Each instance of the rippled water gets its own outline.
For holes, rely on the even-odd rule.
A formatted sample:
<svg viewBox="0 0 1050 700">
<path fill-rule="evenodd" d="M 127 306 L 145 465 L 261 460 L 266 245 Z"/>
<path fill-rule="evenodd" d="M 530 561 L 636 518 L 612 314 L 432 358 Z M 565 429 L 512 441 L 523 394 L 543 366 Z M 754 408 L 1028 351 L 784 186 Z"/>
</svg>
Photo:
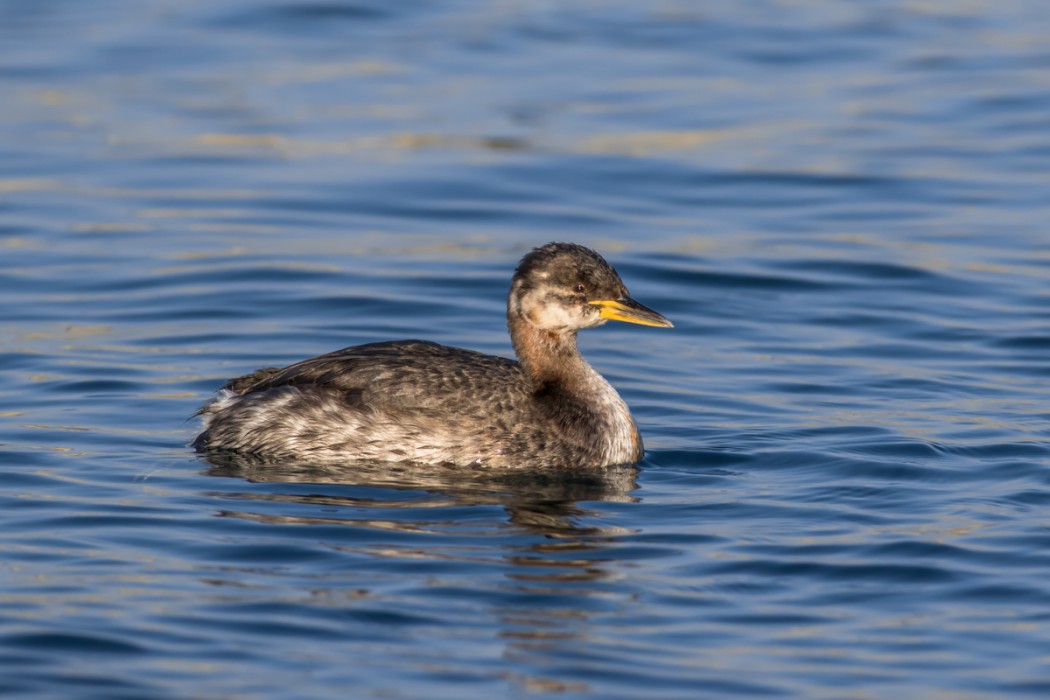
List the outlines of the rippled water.
<svg viewBox="0 0 1050 700">
<path fill-rule="evenodd" d="M 1050 693 L 1050 354 L 1050 14 L 1038 0 L 1007 2 L 377 2 L 0 1 L 0 500 L 0 691 L 7 696 L 82 698 L 572 697 L 1041 698 Z M 226 377 L 357 343 L 418 336 L 508 355 L 502 308 L 510 273 L 523 251 L 549 240 L 575 240 L 603 251 L 639 300 L 674 319 L 674 331 L 610 325 L 580 336 L 585 353 L 631 404 L 649 451 L 636 470 L 502 473 L 200 463 L 188 449 L 195 410 Z"/>
</svg>

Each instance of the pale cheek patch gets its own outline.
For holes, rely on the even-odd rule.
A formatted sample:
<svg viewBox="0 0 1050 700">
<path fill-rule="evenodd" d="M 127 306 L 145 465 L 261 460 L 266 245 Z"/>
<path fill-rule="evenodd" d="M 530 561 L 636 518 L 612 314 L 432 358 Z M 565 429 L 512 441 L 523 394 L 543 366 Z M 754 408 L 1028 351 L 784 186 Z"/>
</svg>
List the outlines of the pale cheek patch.
<svg viewBox="0 0 1050 700">
<path fill-rule="evenodd" d="M 534 297 L 521 306 L 528 308 L 526 314 L 530 322 L 542 329 L 554 331 L 567 331 L 601 325 L 605 321 L 599 317 L 598 309 L 579 305 L 565 306 L 554 298 L 548 298 L 539 303 Z"/>
<path fill-rule="evenodd" d="M 535 325 L 540 328 L 548 330 L 561 330 L 578 326 L 578 318 L 573 314 L 568 313 L 565 308 L 558 306 L 544 306 L 531 309 L 528 313 L 529 320 Z"/>
</svg>

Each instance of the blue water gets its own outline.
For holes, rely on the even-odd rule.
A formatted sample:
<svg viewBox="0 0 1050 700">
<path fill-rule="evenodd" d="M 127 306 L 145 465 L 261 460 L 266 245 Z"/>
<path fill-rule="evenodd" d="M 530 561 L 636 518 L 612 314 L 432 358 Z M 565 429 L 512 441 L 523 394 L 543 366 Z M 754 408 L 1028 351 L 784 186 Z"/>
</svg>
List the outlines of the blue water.
<svg viewBox="0 0 1050 700">
<path fill-rule="evenodd" d="M 1041 0 L 950 2 L 452 2 L 0 1 L 0 695 L 47 698 L 617 698 L 1046 698 L 1050 688 L 1050 14 Z M 606 254 L 637 299 L 674 319 L 674 331 L 612 324 L 580 335 L 586 357 L 617 386 L 638 419 L 649 452 L 639 467 L 563 474 L 207 465 L 190 452 L 195 410 L 226 378 L 353 344 L 414 336 L 509 355 L 502 310 L 510 273 L 525 250 L 550 240 L 580 241 Z"/>
</svg>

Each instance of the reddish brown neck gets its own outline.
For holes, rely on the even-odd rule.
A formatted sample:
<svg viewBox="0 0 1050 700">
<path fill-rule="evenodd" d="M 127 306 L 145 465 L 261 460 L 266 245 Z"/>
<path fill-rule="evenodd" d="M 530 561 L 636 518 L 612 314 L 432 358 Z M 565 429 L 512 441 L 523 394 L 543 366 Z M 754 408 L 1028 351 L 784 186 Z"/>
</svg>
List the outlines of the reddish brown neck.
<svg viewBox="0 0 1050 700">
<path fill-rule="evenodd" d="M 511 338 L 520 363 L 529 379 L 537 386 L 553 383 L 570 390 L 574 387 L 587 366 L 578 350 L 575 331 L 562 333 L 539 328 L 519 316 L 508 321 Z"/>
</svg>

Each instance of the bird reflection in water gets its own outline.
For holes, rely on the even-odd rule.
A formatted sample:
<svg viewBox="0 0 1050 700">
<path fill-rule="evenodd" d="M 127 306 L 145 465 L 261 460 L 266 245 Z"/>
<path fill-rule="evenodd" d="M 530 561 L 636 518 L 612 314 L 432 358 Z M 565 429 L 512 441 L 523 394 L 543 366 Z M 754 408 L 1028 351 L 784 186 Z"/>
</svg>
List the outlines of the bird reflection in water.
<svg viewBox="0 0 1050 700">
<path fill-rule="evenodd" d="M 509 524 L 546 537 L 561 538 L 615 536 L 622 529 L 584 525 L 580 522 L 592 513 L 578 504 L 585 501 L 632 502 L 637 468 L 628 465 L 582 468 L 494 469 L 466 470 L 452 466 L 385 463 L 308 464 L 274 461 L 233 453 L 212 453 L 205 456 L 210 476 L 239 478 L 254 483 L 282 483 L 340 487 L 332 492 L 303 493 L 247 492 L 220 494 L 226 498 L 322 506 L 328 511 L 345 507 L 352 515 L 337 517 L 224 511 L 222 515 L 272 523 L 366 526 L 409 532 L 452 532 L 461 524 L 458 519 L 434 520 L 431 515 L 439 507 L 498 505 L 504 507 Z M 406 509 L 416 516 L 426 513 L 427 519 L 383 520 L 361 516 L 375 510 Z M 369 493 L 379 489 L 413 494 L 408 498 L 389 498 L 387 493 Z M 431 498 L 419 499 L 418 492 L 427 492 Z M 356 487 L 348 494 L 347 487 Z"/>
</svg>

